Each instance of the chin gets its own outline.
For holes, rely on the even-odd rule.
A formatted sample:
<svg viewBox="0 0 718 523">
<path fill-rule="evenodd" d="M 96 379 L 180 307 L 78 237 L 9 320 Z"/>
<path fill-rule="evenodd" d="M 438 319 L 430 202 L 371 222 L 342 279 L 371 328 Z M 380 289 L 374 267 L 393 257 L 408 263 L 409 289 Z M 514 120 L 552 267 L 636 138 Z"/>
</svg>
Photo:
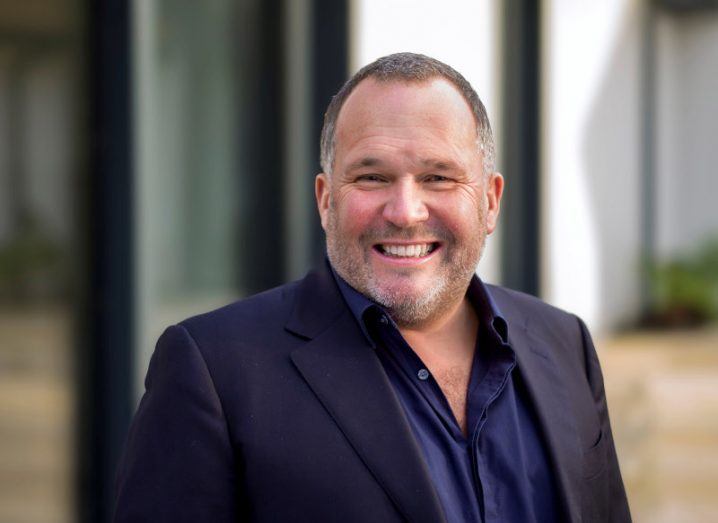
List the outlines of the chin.
<svg viewBox="0 0 718 523">
<path fill-rule="evenodd" d="M 417 285 L 411 278 L 400 278 L 405 281 L 397 281 L 397 278 L 385 279 L 378 279 L 370 283 L 370 285 L 376 293 L 389 297 L 394 301 L 413 301 L 421 299 L 421 297 L 426 295 L 430 290 L 421 285 Z"/>
<path fill-rule="evenodd" d="M 433 299 L 437 289 L 433 287 L 428 288 L 407 282 L 402 283 L 394 281 L 389 282 L 377 280 L 370 282 L 368 293 L 373 300 L 389 309 L 412 310 L 422 309 Z"/>
</svg>

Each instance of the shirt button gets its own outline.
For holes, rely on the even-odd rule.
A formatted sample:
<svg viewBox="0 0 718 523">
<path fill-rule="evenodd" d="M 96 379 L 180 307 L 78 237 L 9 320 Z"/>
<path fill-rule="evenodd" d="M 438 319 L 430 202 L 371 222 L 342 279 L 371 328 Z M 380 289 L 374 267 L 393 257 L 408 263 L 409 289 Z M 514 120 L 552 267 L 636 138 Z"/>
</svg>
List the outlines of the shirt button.
<svg viewBox="0 0 718 523">
<path fill-rule="evenodd" d="M 428 370 L 426 369 L 422 369 L 418 371 L 418 378 L 423 381 L 427 380 L 430 374 Z"/>
<path fill-rule="evenodd" d="M 385 325 L 388 324 L 388 318 L 384 315 L 383 314 L 380 318 L 380 322 Z"/>
</svg>

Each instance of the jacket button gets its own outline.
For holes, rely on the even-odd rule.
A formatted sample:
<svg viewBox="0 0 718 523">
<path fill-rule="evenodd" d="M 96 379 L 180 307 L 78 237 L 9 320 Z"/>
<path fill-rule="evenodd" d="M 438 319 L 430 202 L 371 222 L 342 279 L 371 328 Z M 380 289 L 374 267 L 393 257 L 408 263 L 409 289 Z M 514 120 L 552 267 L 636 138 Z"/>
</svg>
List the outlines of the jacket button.
<svg viewBox="0 0 718 523">
<path fill-rule="evenodd" d="M 430 374 L 428 370 L 426 369 L 422 369 L 418 371 L 418 378 L 423 381 L 427 380 Z"/>
</svg>

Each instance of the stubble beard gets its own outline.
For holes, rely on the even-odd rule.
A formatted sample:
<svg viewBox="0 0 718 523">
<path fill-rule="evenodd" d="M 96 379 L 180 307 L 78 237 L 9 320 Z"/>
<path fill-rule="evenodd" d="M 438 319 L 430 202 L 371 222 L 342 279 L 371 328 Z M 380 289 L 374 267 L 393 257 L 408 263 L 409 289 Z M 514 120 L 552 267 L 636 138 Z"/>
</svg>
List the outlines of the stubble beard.
<svg viewBox="0 0 718 523">
<path fill-rule="evenodd" d="M 402 229 L 388 223 L 380 229 L 370 229 L 360 236 L 358 245 L 345 240 L 338 223 L 336 210 L 331 197 L 326 236 L 328 258 L 334 270 L 355 289 L 386 309 L 389 314 L 399 327 L 418 328 L 440 317 L 463 298 L 483 252 L 486 235 L 485 209 L 479 209 L 476 234 L 463 244 L 459 244 L 456 237 L 444 228 L 437 227 Z M 442 252 L 436 253 L 442 257 L 441 267 L 429 289 L 421 289 L 412 296 L 402 291 L 401 284 L 391 287 L 382 284 L 373 272 L 370 258 L 372 248 L 379 240 L 388 238 L 408 240 L 425 237 L 428 230 L 430 237 L 440 240 L 442 244 Z M 411 278 L 410 268 L 401 277 Z"/>
</svg>

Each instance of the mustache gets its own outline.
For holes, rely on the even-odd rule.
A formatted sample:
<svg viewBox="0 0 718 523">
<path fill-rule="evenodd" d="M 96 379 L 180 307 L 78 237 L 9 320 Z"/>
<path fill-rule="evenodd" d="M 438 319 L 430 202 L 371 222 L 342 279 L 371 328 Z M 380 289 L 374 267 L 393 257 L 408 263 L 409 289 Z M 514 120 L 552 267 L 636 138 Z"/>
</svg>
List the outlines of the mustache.
<svg viewBox="0 0 718 523">
<path fill-rule="evenodd" d="M 404 228 L 388 223 L 380 227 L 370 229 L 364 232 L 361 236 L 362 242 L 369 243 L 377 243 L 382 240 L 402 240 L 406 241 L 424 239 L 430 238 L 435 241 L 439 241 L 447 243 L 453 240 L 454 236 L 449 231 L 442 227 L 430 226 L 420 226 Z"/>
</svg>

